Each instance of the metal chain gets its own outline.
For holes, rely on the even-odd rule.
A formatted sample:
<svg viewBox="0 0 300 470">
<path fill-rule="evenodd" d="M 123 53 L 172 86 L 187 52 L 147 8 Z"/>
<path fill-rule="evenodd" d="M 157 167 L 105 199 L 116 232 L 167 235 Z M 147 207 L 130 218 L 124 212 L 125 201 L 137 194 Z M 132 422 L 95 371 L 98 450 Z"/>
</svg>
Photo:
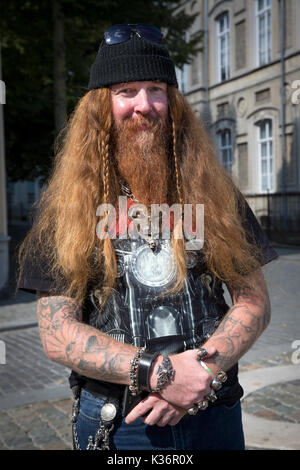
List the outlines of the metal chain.
<svg viewBox="0 0 300 470">
<path fill-rule="evenodd" d="M 72 409 L 72 416 L 71 420 L 72 426 L 73 449 L 74 450 L 81 450 L 79 444 L 79 442 L 76 428 L 77 418 L 77 417 L 79 413 L 80 403 L 80 399 L 79 397 L 75 399 L 74 398 Z"/>
<path fill-rule="evenodd" d="M 109 435 L 112 430 L 114 426 L 112 424 L 110 428 L 109 428 L 101 423 L 95 435 L 95 438 L 94 443 L 92 436 L 89 436 L 88 440 L 88 444 L 86 450 L 110 450 L 109 445 Z"/>
</svg>

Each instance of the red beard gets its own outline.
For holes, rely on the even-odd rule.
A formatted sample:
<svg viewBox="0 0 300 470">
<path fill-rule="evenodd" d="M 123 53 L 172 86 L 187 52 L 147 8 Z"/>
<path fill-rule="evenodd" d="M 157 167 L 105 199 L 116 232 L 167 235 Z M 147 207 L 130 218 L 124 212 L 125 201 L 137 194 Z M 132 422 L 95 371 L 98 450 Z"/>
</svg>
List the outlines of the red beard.
<svg viewBox="0 0 300 470">
<path fill-rule="evenodd" d="M 118 167 L 119 173 L 129 185 L 134 197 L 140 202 L 148 206 L 152 203 L 162 204 L 167 201 L 167 197 L 169 176 L 168 155 L 168 139 L 170 135 L 169 126 L 164 124 L 160 119 L 152 119 L 141 116 L 136 119 L 129 118 L 119 123 L 115 123 L 114 132 L 115 156 Z"/>
</svg>

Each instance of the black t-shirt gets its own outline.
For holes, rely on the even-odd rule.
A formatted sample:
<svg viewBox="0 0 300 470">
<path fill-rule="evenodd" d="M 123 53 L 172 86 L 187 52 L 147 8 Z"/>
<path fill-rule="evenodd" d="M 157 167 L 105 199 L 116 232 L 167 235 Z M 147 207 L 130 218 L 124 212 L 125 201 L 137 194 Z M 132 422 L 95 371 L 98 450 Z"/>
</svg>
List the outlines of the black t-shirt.
<svg viewBox="0 0 300 470">
<path fill-rule="evenodd" d="M 170 281 L 173 271 L 169 268 L 168 247 L 161 243 L 160 252 L 154 259 L 150 249 L 144 240 L 133 244 L 127 240 L 117 240 L 115 244 L 118 266 L 118 278 L 113 292 L 99 316 L 97 292 L 101 286 L 97 285 L 90 286 L 83 307 L 84 321 L 110 335 L 120 341 L 143 346 L 143 339 L 152 345 L 164 338 L 164 347 L 169 348 L 171 338 L 184 336 L 187 348 L 192 348 L 204 343 L 217 327 L 229 308 L 224 299 L 222 283 L 207 271 L 202 252 L 188 252 L 188 274 L 186 284 L 182 294 L 159 299 L 158 295 L 165 280 Z M 20 289 L 31 292 L 42 291 L 60 296 L 60 291 L 50 276 L 47 261 L 41 253 L 39 259 L 35 258 L 34 262 L 28 260 L 19 285 Z M 249 206 L 246 203 L 246 212 L 243 224 L 249 237 L 254 240 L 261 251 L 262 257 L 260 261 L 262 266 L 278 257 L 277 253 L 270 244 Z M 227 371 L 228 380 L 221 390 L 217 392 L 218 399 L 214 406 L 222 404 L 231 404 L 242 396 L 243 391 L 238 382 L 238 364 Z M 79 382 L 84 385 L 86 378 L 72 371 L 70 379 L 71 387 Z M 107 383 L 94 380 L 94 384 L 101 394 L 103 388 L 107 390 Z M 157 328 L 165 332 L 156 338 Z M 137 337 L 140 342 L 136 342 Z"/>
</svg>

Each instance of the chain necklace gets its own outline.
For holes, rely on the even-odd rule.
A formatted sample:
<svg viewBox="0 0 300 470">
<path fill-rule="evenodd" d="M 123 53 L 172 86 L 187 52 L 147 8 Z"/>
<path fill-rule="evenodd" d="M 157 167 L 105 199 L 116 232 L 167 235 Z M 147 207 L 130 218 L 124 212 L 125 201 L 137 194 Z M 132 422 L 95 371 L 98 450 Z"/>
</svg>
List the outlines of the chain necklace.
<svg viewBox="0 0 300 470">
<path fill-rule="evenodd" d="M 147 226 L 144 232 L 142 230 L 138 231 L 139 236 L 144 239 L 153 252 L 154 253 L 158 252 L 157 251 L 158 245 L 158 240 L 153 238 L 149 233 L 149 227 L 151 233 L 151 228 L 150 228 L 152 220 L 151 215 L 147 214 Z M 121 186 L 121 190 L 124 195 L 128 197 L 134 202 L 139 204 L 140 202 L 134 197 L 128 184 L 121 181 L 120 182 Z M 129 216 L 130 219 L 134 221 L 140 214 L 138 213 L 135 215 Z"/>
</svg>

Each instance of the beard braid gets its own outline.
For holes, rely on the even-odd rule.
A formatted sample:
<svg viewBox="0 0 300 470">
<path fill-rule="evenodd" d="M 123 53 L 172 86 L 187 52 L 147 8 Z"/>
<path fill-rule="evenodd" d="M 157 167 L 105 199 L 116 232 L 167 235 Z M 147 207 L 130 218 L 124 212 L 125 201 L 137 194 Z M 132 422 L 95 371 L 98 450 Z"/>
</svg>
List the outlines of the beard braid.
<svg viewBox="0 0 300 470">
<path fill-rule="evenodd" d="M 115 157 L 120 175 L 122 176 L 129 185 L 134 196 L 139 202 L 148 206 L 153 203 L 160 204 L 167 202 L 168 183 L 169 179 L 168 148 L 168 144 L 170 136 L 170 128 L 168 124 L 164 124 L 161 120 L 147 118 L 140 115 L 137 119 L 127 119 L 120 123 L 114 123 L 113 137 L 115 152 Z"/>
</svg>

